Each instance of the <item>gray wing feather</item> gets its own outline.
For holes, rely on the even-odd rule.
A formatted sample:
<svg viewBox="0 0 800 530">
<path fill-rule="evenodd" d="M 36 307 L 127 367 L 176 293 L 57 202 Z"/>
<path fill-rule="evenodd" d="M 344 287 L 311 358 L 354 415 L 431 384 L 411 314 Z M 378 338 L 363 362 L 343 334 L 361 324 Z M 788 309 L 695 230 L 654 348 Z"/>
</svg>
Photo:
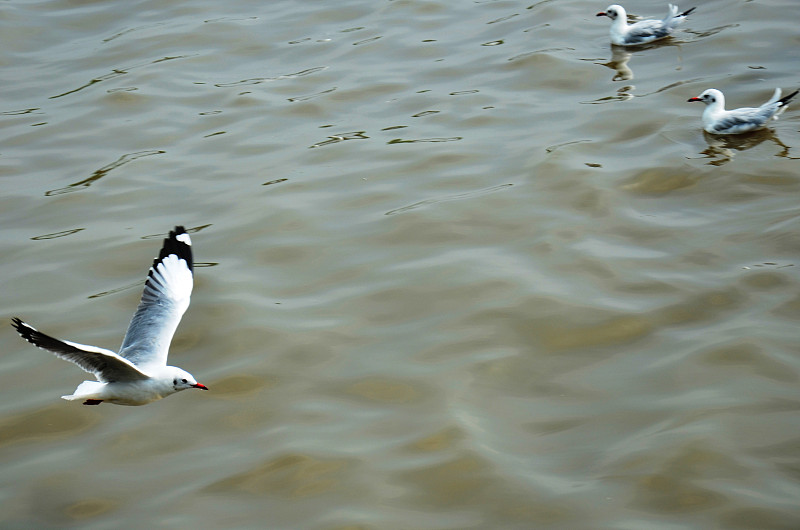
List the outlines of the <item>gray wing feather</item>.
<svg viewBox="0 0 800 530">
<path fill-rule="evenodd" d="M 625 37 L 626 44 L 634 44 L 649 39 L 655 40 L 669 36 L 678 24 L 682 22 L 687 14 L 694 10 L 693 8 L 679 15 L 677 6 L 670 4 L 668 14 L 661 20 L 644 20 L 632 25 Z"/>
<path fill-rule="evenodd" d="M 671 29 L 665 25 L 660 21 L 650 20 L 646 20 L 633 25 L 625 36 L 625 41 L 628 43 L 635 43 L 650 37 L 657 38 L 661 38 L 670 34 Z"/>
<path fill-rule="evenodd" d="M 742 108 L 735 111 L 722 118 L 714 125 L 714 129 L 718 132 L 732 131 L 733 132 L 745 131 L 761 127 L 767 122 L 774 112 L 772 108 Z"/>
<path fill-rule="evenodd" d="M 183 227 L 176 227 L 165 241 L 160 253 L 150 269 L 140 303 L 130 323 L 120 350 L 121 355 L 138 366 L 153 365 L 166 365 L 170 343 L 182 316 L 188 307 L 193 284 L 192 272 L 193 262 L 190 238 Z"/>
<path fill-rule="evenodd" d="M 120 382 L 127 382 L 148 379 L 149 376 L 140 371 L 129 361 L 109 350 L 56 339 L 41 332 L 16 317 L 11 320 L 15 328 L 24 339 L 36 346 L 54 353 L 57 357 L 72 362 L 84 370 L 95 375 L 98 380 L 105 383 Z"/>
</svg>

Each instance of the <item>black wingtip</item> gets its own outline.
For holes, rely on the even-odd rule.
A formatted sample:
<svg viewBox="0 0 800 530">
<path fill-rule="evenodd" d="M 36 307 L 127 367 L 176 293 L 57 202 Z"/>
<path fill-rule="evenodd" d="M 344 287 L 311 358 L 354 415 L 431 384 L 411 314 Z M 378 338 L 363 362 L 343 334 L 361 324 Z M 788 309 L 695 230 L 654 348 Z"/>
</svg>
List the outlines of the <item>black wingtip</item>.
<svg viewBox="0 0 800 530">
<path fill-rule="evenodd" d="M 782 106 L 786 105 L 787 103 L 799 93 L 800 93 L 800 89 L 798 89 L 786 96 L 785 96 L 777 101 Z"/>
<path fill-rule="evenodd" d="M 179 239 L 180 235 L 188 234 L 187 230 L 181 225 L 177 225 L 175 229 L 170 231 L 168 237 L 165 239 L 158 256 L 153 263 L 154 268 L 165 258 L 170 255 L 175 255 L 180 259 L 185 260 L 190 271 L 193 271 L 193 257 L 191 244 Z"/>
<path fill-rule="evenodd" d="M 679 16 L 687 16 L 693 12 L 696 8 L 697 7 L 693 7 L 689 9 L 680 14 Z"/>
<path fill-rule="evenodd" d="M 33 334 L 36 330 L 17 317 L 12 317 L 12 325 L 20 335 L 24 339 L 32 344 L 36 345 L 36 343 L 33 339 Z"/>
<path fill-rule="evenodd" d="M 42 337 L 50 338 L 43 335 L 34 328 L 17 317 L 11 318 L 13 326 L 22 338 L 31 344 L 42 349 Z"/>
</svg>

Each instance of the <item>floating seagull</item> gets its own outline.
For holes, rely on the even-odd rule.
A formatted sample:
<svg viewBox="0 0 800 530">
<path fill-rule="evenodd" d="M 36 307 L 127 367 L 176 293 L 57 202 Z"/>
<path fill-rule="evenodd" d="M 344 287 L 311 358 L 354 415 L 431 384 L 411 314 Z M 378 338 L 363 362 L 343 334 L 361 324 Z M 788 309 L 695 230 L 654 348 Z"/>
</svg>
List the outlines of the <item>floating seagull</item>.
<svg viewBox="0 0 800 530">
<path fill-rule="evenodd" d="M 770 118 L 778 119 L 779 115 L 785 110 L 786 105 L 800 90 L 796 90 L 781 99 L 781 88 L 776 88 L 772 98 L 758 108 L 747 107 L 731 110 L 724 110 L 725 101 L 723 93 L 715 88 L 706 90 L 697 97 L 688 98 L 688 102 L 701 101 L 706 105 L 702 118 L 704 128 L 707 132 L 715 134 L 736 134 L 748 132 L 762 128 Z"/>
<path fill-rule="evenodd" d="M 688 15 L 697 8 L 693 7 L 682 13 L 678 13 L 678 7 L 669 3 L 669 13 L 661 20 L 650 19 L 639 21 L 631 25 L 627 25 L 627 15 L 625 10 L 622 6 L 614 4 L 609 6 L 605 12 L 600 12 L 595 16 L 608 16 L 612 21 L 610 32 L 610 39 L 613 44 L 625 46 L 632 46 L 644 44 L 669 36 L 678 25 L 683 22 Z"/>
<path fill-rule="evenodd" d="M 71 395 L 61 396 L 67 400 L 85 400 L 83 405 L 97 405 L 105 401 L 121 405 L 143 405 L 188 388 L 208 389 L 205 385 L 198 383 L 193 376 L 184 370 L 166 364 L 170 342 L 182 316 L 188 307 L 193 286 L 193 262 L 190 237 L 183 226 L 177 226 L 164 241 L 162 248 L 149 271 L 140 303 L 131 321 L 118 354 L 109 350 L 56 339 L 40 332 L 18 318 L 12 318 L 13 325 L 23 338 L 29 342 L 77 365 L 84 370 L 94 374 L 98 381 L 83 381 Z"/>
</svg>

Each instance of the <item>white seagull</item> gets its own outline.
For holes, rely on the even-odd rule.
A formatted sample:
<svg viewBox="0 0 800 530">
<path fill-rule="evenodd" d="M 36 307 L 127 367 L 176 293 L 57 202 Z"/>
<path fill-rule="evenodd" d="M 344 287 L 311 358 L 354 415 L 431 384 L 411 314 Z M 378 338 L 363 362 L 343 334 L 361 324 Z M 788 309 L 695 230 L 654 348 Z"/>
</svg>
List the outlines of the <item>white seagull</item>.
<svg viewBox="0 0 800 530">
<path fill-rule="evenodd" d="M 796 90 L 781 99 L 781 88 L 776 88 L 772 97 L 765 103 L 758 108 L 747 107 L 730 110 L 724 110 L 725 100 L 722 92 L 714 88 L 706 90 L 697 97 L 688 98 L 688 102 L 702 101 L 706 106 L 702 118 L 704 128 L 707 132 L 715 134 L 736 134 L 748 132 L 762 128 L 770 118 L 776 119 L 785 109 L 786 105 L 800 90 Z"/>
<path fill-rule="evenodd" d="M 669 36 L 678 25 L 683 22 L 688 15 L 697 8 L 693 7 L 682 13 L 678 13 L 679 7 L 669 3 L 669 12 L 662 20 L 649 19 L 638 21 L 631 25 L 627 25 L 627 15 L 625 10 L 622 6 L 614 4 L 609 6 L 604 12 L 600 12 L 595 16 L 608 16 L 612 21 L 610 32 L 610 39 L 613 44 L 624 46 L 632 46 L 644 44 Z"/>
<path fill-rule="evenodd" d="M 166 365 L 169 345 L 182 316 L 188 307 L 193 286 L 193 262 L 190 237 L 183 226 L 177 226 L 164 241 L 162 248 L 149 271 L 140 303 L 131 321 L 118 354 L 109 350 L 57 339 L 40 332 L 18 318 L 12 318 L 13 325 L 23 338 L 29 342 L 77 365 L 84 370 L 94 374 L 98 381 L 83 381 L 71 395 L 61 396 L 67 400 L 85 400 L 83 405 L 97 405 L 105 401 L 121 405 L 143 405 L 188 388 L 208 389 L 205 385 L 198 383 L 191 374 L 180 368 Z"/>
</svg>

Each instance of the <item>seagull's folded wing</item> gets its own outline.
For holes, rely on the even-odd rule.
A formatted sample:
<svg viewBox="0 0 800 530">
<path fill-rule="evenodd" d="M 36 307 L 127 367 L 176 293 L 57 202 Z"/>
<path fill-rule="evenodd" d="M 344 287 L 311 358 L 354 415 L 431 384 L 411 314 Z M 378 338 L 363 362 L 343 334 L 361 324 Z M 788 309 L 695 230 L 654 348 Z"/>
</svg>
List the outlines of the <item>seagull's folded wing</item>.
<svg viewBox="0 0 800 530">
<path fill-rule="evenodd" d="M 743 108 L 730 111 L 724 116 L 714 123 L 714 129 L 719 133 L 726 133 L 733 134 L 750 131 L 763 125 L 769 118 L 771 113 L 758 108 Z"/>
<path fill-rule="evenodd" d="M 190 238 L 183 227 L 177 227 L 169 235 L 149 272 L 140 303 L 131 321 L 120 350 L 121 355 L 136 365 L 144 367 L 166 365 L 170 342 L 184 313 L 188 307 L 193 286 L 193 262 Z"/>
<path fill-rule="evenodd" d="M 142 372 L 129 361 L 109 350 L 57 339 L 42 333 L 18 318 L 12 318 L 13 325 L 24 339 L 38 347 L 50 351 L 60 358 L 73 362 L 84 370 L 94 374 L 98 380 L 105 383 L 118 382 L 127 382 L 148 379 L 148 375 Z"/>
<path fill-rule="evenodd" d="M 630 42 L 634 42 L 651 37 L 660 38 L 669 35 L 669 28 L 660 21 L 654 20 L 645 20 L 631 26 L 626 36 L 626 41 Z"/>
</svg>

